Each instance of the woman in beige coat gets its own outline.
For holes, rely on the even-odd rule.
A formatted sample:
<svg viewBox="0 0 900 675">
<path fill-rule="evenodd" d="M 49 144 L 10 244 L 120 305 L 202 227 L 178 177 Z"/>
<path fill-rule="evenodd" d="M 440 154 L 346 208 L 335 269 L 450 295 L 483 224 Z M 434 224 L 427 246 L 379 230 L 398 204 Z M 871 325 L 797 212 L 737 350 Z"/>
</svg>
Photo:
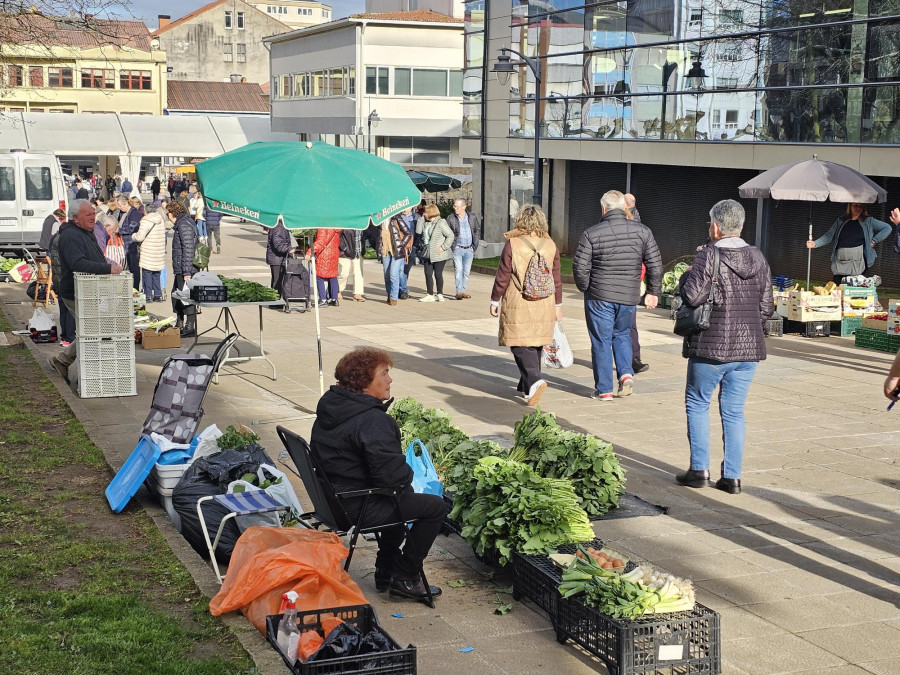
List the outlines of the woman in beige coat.
<svg viewBox="0 0 900 675">
<path fill-rule="evenodd" d="M 516 217 L 515 228 L 505 234 L 507 241 L 502 252 L 492 292 L 490 312 L 493 317 L 499 316 L 499 344 L 510 348 L 520 372 L 520 378 L 517 388 L 528 405 L 537 405 L 548 384 L 541 376 L 542 348 L 552 342 L 555 322 L 562 319 L 562 290 L 559 250 L 549 236 L 546 216 L 539 206 L 528 206 L 521 209 Z M 547 297 L 536 300 L 526 299 L 523 294 L 526 271 L 536 249 L 551 266 L 554 288 L 554 292 Z"/>
<path fill-rule="evenodd" d="M 139 259 L 142 272 L 142 286 L 148 302 L 159 302 L 163 301 L 161 278 L 161 271 L 165 268 L 166 252 L 166 232 L 172 229 L 172 224 L 166 216 L 165 207 L 160 207 L 156 209 L 149 209 L 140 222 L 139 229 L 133 234 L 133 240 L 139 243 Z"/>
</svg>

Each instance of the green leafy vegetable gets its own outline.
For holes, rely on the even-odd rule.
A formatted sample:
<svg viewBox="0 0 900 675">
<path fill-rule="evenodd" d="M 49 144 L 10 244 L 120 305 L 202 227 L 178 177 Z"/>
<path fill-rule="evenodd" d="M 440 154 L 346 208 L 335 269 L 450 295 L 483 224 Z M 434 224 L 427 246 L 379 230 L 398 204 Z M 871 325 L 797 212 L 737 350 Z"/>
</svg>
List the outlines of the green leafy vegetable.
<svg viewBox="0 0 900 675">
<path fill-rule="evenodd" d="M 217 439 L 217 445 L 221 450 L 230 449 L 241 449 L 259 441 L 259 436 L 248 430 L 237 429 L 233 425 L 229 425 L 224 434 Z M 253 480 L 244 478 L 250 482 Z"/>
<path fill-rule="evenodd" d="M 240 279 L 228 278 L 221 275 L 217 275 L 227 289 L 229 302 L 261 302 L 279 300 L 279 295 L 275 290 L 255 282 Z"/>
<path fill-rule="evenodd" d="M 23 262 L 23 260 L 18 258 L 5 258 L 0 260 L 0 271 L 7 272 L 19 264 Z"/>
</svg>

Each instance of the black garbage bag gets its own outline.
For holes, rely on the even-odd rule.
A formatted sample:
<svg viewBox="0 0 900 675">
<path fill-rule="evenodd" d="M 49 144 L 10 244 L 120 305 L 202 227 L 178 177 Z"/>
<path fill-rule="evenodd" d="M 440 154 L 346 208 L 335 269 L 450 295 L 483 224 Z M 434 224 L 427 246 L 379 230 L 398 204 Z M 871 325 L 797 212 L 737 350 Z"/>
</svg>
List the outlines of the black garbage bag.
<svg viewBox="0 0 900 675">
<path fill-rule="evenodd" d="M 346 623 L 342 623 L 331 631 L 317 651 L 311 655 L 308 661 L 317 661 L 370 654 L 392 652 L 394 648 L 389 639 L 377 626 L 364 636 L 355 626 Z M 365 663 L 363 669 L 376 669 L 386 665 L 378 660 Z"/>
<path fill-rule="evenodd" d="M 362 638 L 358 652 L 359 655 L 373 653 L 391 652 L 394 648 L 387 636 L 376 626 L 367 634 Z"/>
<path fill-rule="evenodd" d="M 261 464 L 275 464 L 260 445 L 255 444 L 240 450 L 225 450 L 197 460 L 189 467 L 173 490 L 172 503 L 181 520 L 181 533 L 197 553 L 206 558 L 208 551 L 196 508 L 197 502 L 201 497 L 226 493 L 229 483 L 247 473 L 255 473 Z M 225 526 L 215 552 L 217 560 L 222 563 L 228 563 L 236 542 L 241 533 L 233 518 Z M 212 501 L 203 505 L 203 513 L 210 539 L 213 541 L 222 519 L 230 512 Z"/>
</svg>

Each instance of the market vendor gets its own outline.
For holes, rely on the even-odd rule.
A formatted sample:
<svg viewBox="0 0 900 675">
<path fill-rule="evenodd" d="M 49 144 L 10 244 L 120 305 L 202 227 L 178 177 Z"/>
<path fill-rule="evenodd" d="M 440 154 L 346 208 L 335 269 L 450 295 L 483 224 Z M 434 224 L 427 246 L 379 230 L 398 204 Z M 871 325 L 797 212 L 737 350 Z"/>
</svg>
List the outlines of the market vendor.
<svg viewBox="0 0 900 675">
<path fill-rule="evenodd" d="M 875 246 L 890 235 L 892 230 L 891 225 L 870 217 L 864 204 L 851 202 L 847 207 L 844 215 L 836 220 L 825 234 L 814 241 L 806 241 L 807 249 L 813 249 L 832 243 L 831 264 L 834 283 L 841 284 L 845 276 L 868 276 L 876 257 Z"/>
<path fill-rule="evenodd" d="M 440 530 L 447 513 L 447 506 L 440 496 L 415 493 L 411 486 L 413 471 L 405 460 L 399 428 L 387 411 L 393 400 L 390 395 L 392 359 L 386 351 L 372 348 L 360 348 L 344 355 L 337 364 L 334 375 L 337 381 L 319 400 L 311 436 L 311 449 L 337 492 L 386 487 L 400 488 L 398 498 L 377 495 L 369 498 L 362 526 L 367 527 L 404 520 L 416 520 L 409 529 L 398 526 L 381 531 L 375 565 L 375 583 L 378 591 L 390 590 L 390 596 L 427 600 L 427 593 L 421 575 L 423 562 Z M 355 522 L 363 506 L 364 497 L 343 501 L 348 513 Z M 431 596 L 441 595 L 441 589 L 431 586 Z"/>
</svg>

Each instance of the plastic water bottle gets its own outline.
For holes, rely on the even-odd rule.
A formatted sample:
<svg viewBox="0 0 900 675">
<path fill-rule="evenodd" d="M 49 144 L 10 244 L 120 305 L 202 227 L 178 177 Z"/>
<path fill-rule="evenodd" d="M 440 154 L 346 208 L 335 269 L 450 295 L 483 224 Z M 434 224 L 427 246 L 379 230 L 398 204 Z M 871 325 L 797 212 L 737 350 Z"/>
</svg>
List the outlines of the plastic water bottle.
<svg viewBox="0 0 900 675">
<path fill-rule="evenodd" d="M 296 603 L 298 596 L 296 592 L 290 591 L 283 594 L 282 605 L 283 616 L 279 623 L 277 634 L 277 643 L 281 651 L 292 665 L 296 662 L 298 653 L 300 632 L 297 622 L 297 616 Z"/>
</svg>

